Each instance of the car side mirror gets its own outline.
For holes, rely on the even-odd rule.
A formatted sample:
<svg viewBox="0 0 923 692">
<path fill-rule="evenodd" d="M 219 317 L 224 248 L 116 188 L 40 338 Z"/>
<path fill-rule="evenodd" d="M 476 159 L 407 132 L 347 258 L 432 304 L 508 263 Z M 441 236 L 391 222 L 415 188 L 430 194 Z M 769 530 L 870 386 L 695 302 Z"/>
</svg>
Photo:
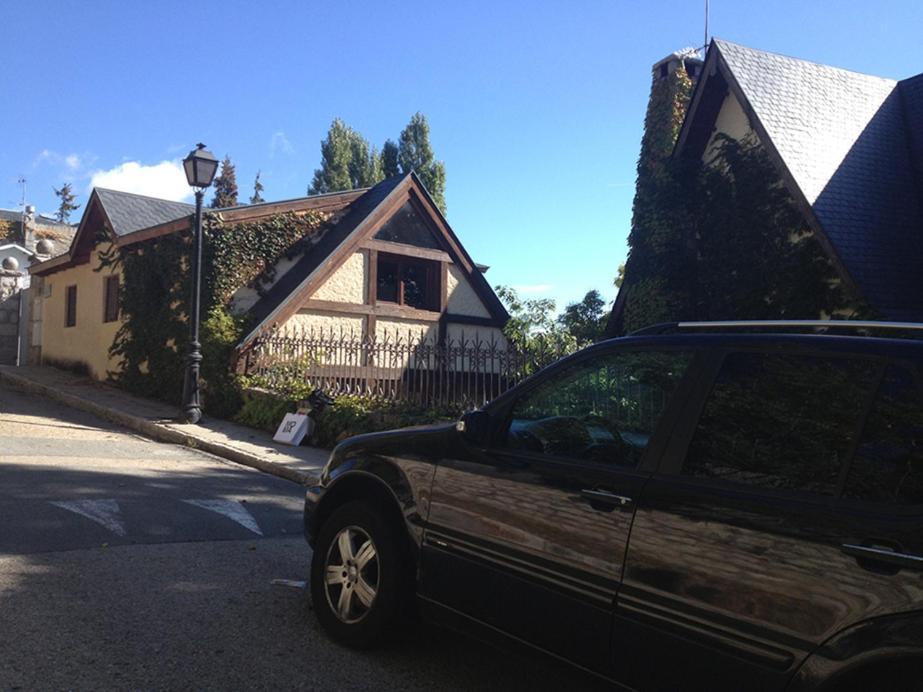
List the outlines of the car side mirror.
<svg viewBox="0 0 923 692">
<path fill-rule="evenodd" d="M 477 445 L 486 445 L 488 438 L 490 418 L 488 414 L 482 410 L 474 410 L 465 413 L 456 424 L 456 430 L 460 433 L 471 443 Z"/>
</svg>

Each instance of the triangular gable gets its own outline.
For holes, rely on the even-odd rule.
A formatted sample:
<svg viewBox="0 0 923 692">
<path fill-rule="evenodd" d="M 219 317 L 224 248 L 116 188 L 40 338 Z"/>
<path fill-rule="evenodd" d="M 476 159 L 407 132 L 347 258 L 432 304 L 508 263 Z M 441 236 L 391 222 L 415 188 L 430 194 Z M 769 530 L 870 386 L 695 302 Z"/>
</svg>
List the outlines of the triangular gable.
<svg viewBox="0 0 923 692">
<path fill-rule="evenodd" d="M 433 231 L 417 211 L 409 198 L 382 226 L 374 235 L 374 239 L 390 242 L 394 242 L 429 249 L 443 249 Z"/>
<path fill-rule="evenodd" d="M 58 256 L 34 265 L 30 269 L 30 273 L 34 275 L 43 275 L 88 261 L 91 252 L 97 241 L 96 236 L 98 229 L 108 223 L 106 215 L 95 188 L 91 193 L 76 231 L 66 252 Z"/>
<path fill-rule="evenodd" d="M 744 109 L 756 134 L 843 279 L 886 316 L 893 318 L 919 317 L 923 309 L 923 292 L 916 278 L 923 269 L 923 227 L 909 154 L 909 141 L 895 81 L 755 50 L 715 39 L 710 47 L 702 78 L 695 91 L 677 145 L 677 154 L 701 156 L 725 95 L 733 95 Z"/>
<path fill-rule="evenodd" d="M 248 313 L 255 325 L 239 344 L 237 349 L 243 349 L 267 328 L 284 322 L 298 311 L 302 303 L 330 278 L 364 243 L 375 239 L 376 234 L 388 225 L 398 238 L 399 221 L 413 220 L 413 236 L 402 235 L 405 240 L 415 238 L 421 242 L 430 242 L 423 233 L 427 230 L 439 250 L 445 251 L 462 270 L 467 280 L 497 324 L 505 323 L 509 316 L 478 268 L 464 249 L 415 174 L 411 173 L 383 181 L 372 188 L 352 204 L 347 214 L 258 301 Z M 389 240 L 409 244 L 400 240 Z"/>
</svg>

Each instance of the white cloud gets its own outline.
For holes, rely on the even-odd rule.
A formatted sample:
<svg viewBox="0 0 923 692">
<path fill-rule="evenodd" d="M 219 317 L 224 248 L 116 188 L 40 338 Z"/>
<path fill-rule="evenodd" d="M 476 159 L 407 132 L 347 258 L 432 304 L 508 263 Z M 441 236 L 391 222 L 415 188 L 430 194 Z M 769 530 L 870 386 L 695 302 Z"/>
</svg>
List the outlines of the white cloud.
<svg viewBox="0 0 923 692">
<path fill-rule="evenodd" d="M 81 161 L 79 156 L 75 153 L 71 153 L 64 158 L 64 161 L 67 167 L 71 170 L 77 170 L 81 165 Z"/>
<path fill-rule="evenodd" d="M 64 168 L 70 173 L 74 173 L 79 171 L 83 164 L 81 157 L 76 153 L 62 154 L 46 148 L 41 151 L 36 157 L 33 162 L 33 169 L 43 164 L 47 164 L 55 167 Z"/>
<path fill-rule="evenodd" d="M 288 155 L 292 155 L 294 152 L 294 148 L 283 131 L 276 131 L 271 137 L 269 154 L 270 158 L 274 158 L 275 154 L 278 152 Z"/>
<path fill-rule="evenodd" d="M 551 284 L 534 284 L 530 285 L 514 285 L 513 287 L 518 293 L 526 295 L 531 294 L 540 294 L 549 292 L 555 287 Z"/>
<path fill-rule="evenodd" d="M 108 170 L 97 170 L 92 174 L 88 191 L 95 187 L 100 187 L 177 201 L 184 201 L 192 196 L 192 191 L 188 184 L 180 160 L 166 161 L 151 165 L 145 165 L 135 161 L 129 161 Z"/>
</svg>

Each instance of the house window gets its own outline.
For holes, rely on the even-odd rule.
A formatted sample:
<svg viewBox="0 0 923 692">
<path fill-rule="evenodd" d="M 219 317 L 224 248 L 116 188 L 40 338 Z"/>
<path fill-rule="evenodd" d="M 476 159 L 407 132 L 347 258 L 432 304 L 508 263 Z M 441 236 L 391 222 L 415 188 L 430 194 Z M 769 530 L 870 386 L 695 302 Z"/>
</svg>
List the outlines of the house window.
<svg viewBox="0 0 923 692">
<path fill-rule="evenodd" d="M 377 266 L 377 288 L 376 299 L 380 302 L 394 303 L 412 308 L 426 310 L 439 310 L 439 262 L 384 254 L 379 254 Z"/>
<path fill-rule="evenodd" d="M 73 285 L 66 288 L 65 321 L 65 327 L 72 327 L 76 325 L 77 291 L 77 285 Z"/>
<path fill-rule="evenodd" d="M 119 277 L 116 275 L 105 277 L 104 284 L 104 312 L 103 321 L 107 323 L 118 320 L 119 314 Z"/>
</svg>

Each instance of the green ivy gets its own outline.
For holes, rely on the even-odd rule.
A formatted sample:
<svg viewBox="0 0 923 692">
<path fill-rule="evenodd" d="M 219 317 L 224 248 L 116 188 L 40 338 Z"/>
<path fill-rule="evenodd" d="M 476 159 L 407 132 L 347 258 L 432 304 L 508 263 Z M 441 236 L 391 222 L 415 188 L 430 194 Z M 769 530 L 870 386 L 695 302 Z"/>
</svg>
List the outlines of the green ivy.
<svg viewBox="0 0 923 692">
<path fill-rule="evenodd" d="M 123 321 L 110 348 L 110 355 L 121 360 L 119 371 L 110 374 L 117 383 L 133 393 L 180 404 L 189 336 L 187 320 L 191 282 L 188 269 L 193 234 L 186 230 L 122 248 L 113 245 L 100 255 L 99 271 L 107 267 L 119 267 L 122 275 L 120 306 Z M 220 212 L 207 212 L 203 220 L 203 275 L 201 339 L 203 356 L 201 371 L 205 410 L 214 416 L 230 416 L 241 407 L 240 383 L 232 370 L 234 349 L 248 325 L 246 318 L 232 315 L 228 305 L 234 293 L 241 287 L 254 284 L 258 290 L 273 279 L 274 265 L 284 257 L 292 258 L 309 248 L 324 228 L 330 215 L 318 212 L 280 214 L 257 221 L 231 224 L 225 223 Z M 112 234 L 104 230 L 97 241 L 109 242 Z"/>
</svg>

